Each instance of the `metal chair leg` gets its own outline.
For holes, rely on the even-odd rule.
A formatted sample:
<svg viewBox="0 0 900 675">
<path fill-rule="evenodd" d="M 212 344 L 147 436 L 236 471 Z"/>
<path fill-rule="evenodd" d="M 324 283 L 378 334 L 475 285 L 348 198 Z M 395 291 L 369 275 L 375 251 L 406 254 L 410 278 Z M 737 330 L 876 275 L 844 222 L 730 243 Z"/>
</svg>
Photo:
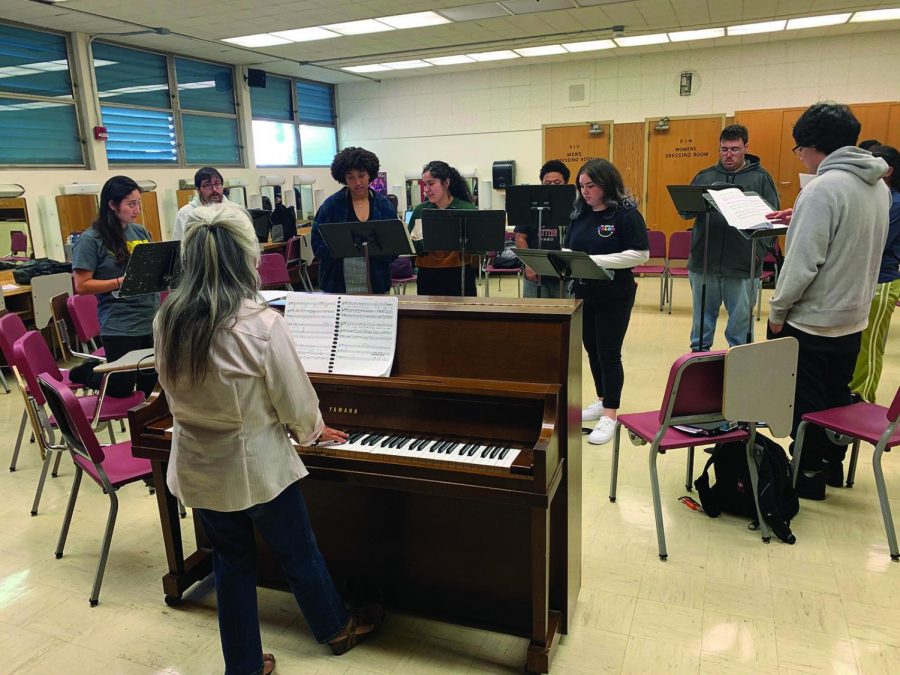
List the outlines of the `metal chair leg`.
<svg viewBox="0 0 900 675">
<path fill-rule="evenodd" d="M 184 505 L 180 499 L 178 501 L 179 513 L 181 518 L 186 518 L 187 514 L 186 509 Z"/>
<path fill-rule="evenodd" d="M 659 558 L 663 561 L 667 560 L 667 553 L 663 520 L 656 462 L 658 453 L 657 448 L 657 444 L 653 443 L 650 447 L 649 465 L 654 511 L 659 552 Z"/>
<path fill-rule="evenodd" d="M 12 472 L 16 470 L 17 461 L 21 446 L 28 417 L 27 411 L 23 410 L 15 447 L 9 469 Z"/>
<path fill-rule="evenodd" d="M 746 457 L 751 480 L 752 489 L 758 522 L 763 543 L 769 543 L 771 539 L 771 534 L 767 524 L 762 514 L 759 503 L 758 488 L 759 477 L 758 474 L 758 460 L 755 441 L 755 433 L 751 431 L 751 435 L 746 446 Z"/>
<path fill-rule="evenodd" d="M 42 467 L 41 473 L 35 495 L 31 512 L 31 516 L 37 516 L 39 505 L 41 498 L 44 485 L 50 464 L 53 460 L 53 455 L 56 453 L 48 451 L 46 454 Z"/>
<path fill-rule="evenodd" d="M 95 607 L 99 601 L 99 594 L 104 574 L 109 552 L 118 509 L 118 502 L 115 489 L 109 489 L 108 494 L 110 498 L 110 509 L 104 535 L 101 546 L 100 558 L 90 598 L 90 606 Z"/>
<path fill-rule="evenodd" d="M 673 295 L 673 291 L 674 277 L 670 275 L 669 279 L 668 290 L 668 314 L 672 314 Z"/>
<path fill-rule="evenodd" d="M 60 559 L 63 555 L 65 545 L 69 529 L 73 515 L 82 477 L 83 471 L 76 463 L 76 470 L 66 510 L 55 553 L 56 559 Z"/>
<path fill-rule="evenodd" d="M 808 423 L 802 420 L 798 427 L 794 448 L 792 461 L 793 485 L 796 488 L 797 481 L 799 472 L 800 460 L 805 433 Z"/>
<path fill-rule="evenodd" d="M 10 388 L 8 385 L 5 375 L 0 367 L 0 381 L 4 389 L 7 394 L 11 392 Z"/>
<path fill-rule="evenodd" d="M 886 439 L 883 438 L 876 446 L 873 455 L 873 467 L 876 485 L 888 542 L 890 555 L 893 561 L 900 561 L 900 550 L 898 546 L 896 535 L 881 462 Z"/>
<path fill-rule="evenodd" d="M 855 479 L 855 475 L 857 468 L 858 457 L 860 444 L 860 440 L 856 438 L 853 443 L 850 462 L 847 475 L 846 486 L 849 488 L 853 486 Z"/>
<path fill-rule="evenodd" d="M 60 462 L 62 458 L 62 452 L 57 452 L 53 468 L 51 472 L 51 477 L 55 478 L 58 477 L 58 473 Z"/>
<path fill-rule="evenodd" d="M 689 446 L 687 455 L 686 470 L 685 487 L 688 492 L 692 492 L 692 481 L 694 460 L 695 448 Z"/>
<path fill-rule="evenodd" d="M 616 502 L 617 478 L 620 444 L 621 429 L 622 425 L 618 420 L 615 425 L 614 434 L 614 441 L 611 468 L 609 496 L 610 502 Z"/>
<path fill-rule="evenodd" d="M 114 433 L 113 426 L 111 422 L 107 422 L 106 424 L 107 428 L 110 438 L 112 444 L 116 444 L 116 438 Z"/>
</svg>

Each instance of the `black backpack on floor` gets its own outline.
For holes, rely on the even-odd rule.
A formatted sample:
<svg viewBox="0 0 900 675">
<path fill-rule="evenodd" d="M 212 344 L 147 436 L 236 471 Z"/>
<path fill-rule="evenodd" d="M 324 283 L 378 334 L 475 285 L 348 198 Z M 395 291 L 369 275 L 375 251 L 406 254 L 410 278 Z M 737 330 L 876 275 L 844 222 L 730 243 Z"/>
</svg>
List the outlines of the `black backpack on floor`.
<svg viewBox="0 0 900 675">
<path fill-rule="evenodd" d="M 715 445 L 712 454 L 701 475 L 694 483 L 704 511 L 711 517 L 717 517 L 722 511 L 752 519 L 751 527 L 758 525 L 750 475 L 746 459 L 746 447 L 744 442 L 729 442 Z M 790 529 L 790 521 L 799 512 L 799 499 L 793 486 L 791 465 L 782 447 L 764 435 L 757 433 L 755 443 L 760 457 L 758 471 L 758 487 L 760 510 L 767 524 L 775 535 L 782 541 L 793 544 L 796 540 Z M 709 470 L 711 466 L 715 469 L 716 483 L 710 486 Z"/>
</svg>

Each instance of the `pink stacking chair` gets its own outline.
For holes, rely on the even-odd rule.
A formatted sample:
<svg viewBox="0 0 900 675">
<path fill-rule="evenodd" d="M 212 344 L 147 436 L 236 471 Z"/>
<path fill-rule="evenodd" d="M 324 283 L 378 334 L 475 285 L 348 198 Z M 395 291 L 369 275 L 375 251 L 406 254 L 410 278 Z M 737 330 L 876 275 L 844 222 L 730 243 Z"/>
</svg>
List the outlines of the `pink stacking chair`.
<svg viewBox="0 0 900 675">
<path fill-rule="evenodd" d="M 673 287 L 675 278 L 688 278 L 687 262 L 690 254 L 692 235 L 691 231 L 679 231 L 671 234 L 669 241 L 666 275 L 668 282 L 667 298 L 668 302 L 668 314 L 672 312 Z"/>
<path fill-rule="evenodd" d="M 48 417 L 44 407 L 46 401 L 38 384 L 38 376 L 45 375 L 68 387 L 48 347 L 41 334 L 35 331 L 29 331 L 13 344 L 14 361 L 27 386 L 30 402 L 41 425 L 33 430 L 35 434 L 47 434 L 49 440 L 46 444 L 51 450 L 60 451 L 64 450 L 66 446 L 57 445 L 53 436 L 53 429 L 56 425 L 56 421 L 52 416 Z M 96 395 L 83 396 L 75 398 L 94 428 L 104 423 L 107 428 L 111 439 L 115 443 L 115 437 L 110 421 L 127 419 L 128 410 L 143 402 L 144 396 L 142 392 L 136 391 L 126 398 L 106 397 L 105 392 L 108 378 L 104 378 L 100 393 Z M 55 452 L 47 452 L 45 458 L 31 513 L 36 515 L 50 463 L 55 459 L 58 467 L 59 454 Z"/>
<path fill-rule="evenodd" d="M 766 255 L 763 260 L 763 267 L 758 284 L 757 307 L 756 318 L 757 322 L 761 320 L 762 297 L 762 287 L 765 282 L 772 281 L 777 285 L 779 270 L 777 262 L 778 258 L 779 248 L 778 240 L 776 239 L 774 245 L 774 250 Z M 768 265 L 773 269 L 764 269 Z"/>
<path fill-rule="evenodd" d="M 13 230 L 10 234 L 10 254 L 0 259 L 7 262 L 23 262 L 32 259 L 27 256 L 27 249 L 28 243 L 27 236 L 24 231 Z"/>
<path fill-rule="evenodd" d="M 261 284 L 261 289 L 268 289 L 283 288 L 289 291 L 292 289 L 285 259 L 280 253 L 269 253 L 261 255 L 257 269 L 260 276 Z"/>
<path fill-rule="evenodd" d="M 660 283 L 660 294 L 659 311 L 662 312 L 666 297 L 666 238 L 664 232 L 656 230 L 648 230 L 649 258 L 646 264 L 637 266 L 633 268 L 634 275 L 640 277 L 659 277 Z"/>
<path fill-rule="evenodd" d="M 100 557 L 89 601 L 92 607 L 97 606 L 117 515 L 118 505 L 117 491 L 125 485 L 150 478 L 152 474 L 150 460 L 132 457 L 130 441 L 101 446 L 80 402 L 68 388 L 45 372 L 39 376 L 40 391 L 57 422 L 60 431 L 67 443 L 75 468 L 75 475 L 55 554 L 57 560 L 62 557 L 83 474 L 87 474 L 109 497 L 110 507 L 100 550 Z"/>
<path fill-rule="evenodd" d="M 724 421 L 723 402 L 726 351 L 685 354 L 678 358 L 671 367 L 660 409 L 647 412 L 619 415 L 616 422 L 610 482 L 610 502 L 616 502 L 617 477 L 621 431 L 624 426 L 634 442 L 643 445 L 650 444 L 650 478 L 660 559 L 667 560 L 667 552 L 657 469 L 657 457 L 672 449 L 688 448 L 686 487 L 691 490 L 691 485 L 694 448 L 722 442 L 737 441 L 748 443 L 748 461 L 756 499 L 756 463 L 750 459 L 755 435 L 755 427 L 749 430 L 741 428 L 713 435 L 694 435 L 674 429 L 675 425 L 693 425 Z M 757 512 L 764 539 L 769 537 L 757 503 Z"/>
<path fill-rule="evenodd" d="M 97 358 L 103 358 L 106 354 L 102 347 L 98 348 L 97 341 L 101 331 L 98 314 L 98 300 L 96 295 L 92 294 L 72 295 L 66 300 L 70 318 L 75 329 L 77 338 L 81 344 L 83 352 L 90 352 L 90 356 Z"/>
<path fill-rule="evenodd" d="M 391 284 L 394 294 L 405 294 L 408 283 L 417 281 L 417 276 L 414 271 L 411 258 L 406 256 L 395 259 L 390 265 Z"/>
<path fill-rule="evenodd" d="M 852 453 L 847 478 L 847 488 L 852 487 L 855 479 L 860 441 L 864 441 L 875 446 L 872 463 L 891 559 L 900 562 L 900 554 L 882 467 L 882 455 L 900 444 L 900 429 L 897 424 L 900 417 L 900 388 L 899 386 L 889 408 L 864 401 L 857 403 L 804 414 L 798 427 L 793 459 L 793 476 L 796 483 L 807 425 L 813 424 L 833 433 L 852 439 Z"/>
</svg>

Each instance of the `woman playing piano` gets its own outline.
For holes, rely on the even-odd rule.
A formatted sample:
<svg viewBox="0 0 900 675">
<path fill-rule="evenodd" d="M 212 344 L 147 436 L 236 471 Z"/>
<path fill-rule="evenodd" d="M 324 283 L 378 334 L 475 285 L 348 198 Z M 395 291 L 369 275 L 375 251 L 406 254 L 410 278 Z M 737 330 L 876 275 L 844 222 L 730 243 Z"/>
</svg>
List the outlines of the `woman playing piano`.
<svg viewBox="0 0 900 675">
<path fill-rule="evenodd" d="M 478 258 L 474 255 L 467 255 L 465 275 L 465 293 L 460 292 L 460 268 L 463 264 L 458 251 L 429 251 L 417 256 L 416 263 L 418 268 L 417 295 L 468 296 L 477 296 L 475 285 L 475 272 Z M 460 209 L 473 210 L 477 208 L 472 202 L 472 197 L 468 185 L 456 169 L 441 161 L 432 161 L 423 167 L 422 182 L 426 201 L 416 206 L 411 215 L 409 225 L 411 231 L 415 231 L 417 220 L 422 219 L 422 211 L 426 209 Z"/>
<path fill-rule="evenodd" d="M 585 163 L 579 171 L 576 182 L 578 190 L 566 239 L 566 248 L 588 253 L 597 264 L 615 272 L 612 280 L 578 280 L 574 286 L 575 297 L 583 300 L 583 343 L 587 354 L 598 400 L 583 410 L 582 421 L 598 421 L 589 438 L 590 444 L 604 444 L 612 438 L 624 380 L 621 351 L 636 293 L 636 286 L 631 268 L 649 260 L 649 245 L 645 223 L 632 198 L 626 193 L 620 173 L 612 163 L 603 159 L 593 159 Z"/>
<path fill-rule="evenodd" d="M 181 249 L 182 275 L 178 285 L 161 309 L 154 324 L 157 366 L 174 420 L 171 457 L 167 478 L 168 487 L 185 505 L 193 508 L 213 546 L 219 627 L 227 674 L 270 673 L 274 668 L 274 657 L 262 653 L 257 610 L 254 527 L 267 542 L 281 564 L 287 580 L 315 638 L 340 655 L 371 634 L 384 616 L 379 606 L 348 612 L 335 588 L 315 540 L 298 481 L 307 473 L 285 430 L 301 444 L 344 440 L 347 434 L 324 426 L 316 395 L 296 353 L 284 318 L 257 300 L 259 248 L 250 219 L 242 209 L 224 204 L 198 207 L 189 216 Z"/>
</svg>

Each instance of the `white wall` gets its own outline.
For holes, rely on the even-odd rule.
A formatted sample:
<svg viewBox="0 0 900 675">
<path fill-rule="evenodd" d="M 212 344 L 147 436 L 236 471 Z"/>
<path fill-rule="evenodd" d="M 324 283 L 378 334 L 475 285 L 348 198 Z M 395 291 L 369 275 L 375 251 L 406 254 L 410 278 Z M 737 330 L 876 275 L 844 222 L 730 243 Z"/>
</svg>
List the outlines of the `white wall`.
<svg viewBox="0 0 900 675">
<path fill-rule="evenodd" d="M 414 171 L 430 160 L 441 159 L 461 169 L 475 168 L 481 180 L 489 180 L 493 160 L 517 160 L 517 182 L 536 182 L 542 155 L 541 124 L 612 120 L 619 123 L 641 121 L 647 117 L 696 115 L 716 113 L 733 114 L 735 110 L 803 106 L 824 99 L 858 103 L 900 99 L 900 79 L 895 72 L 900 54 L 900 30 L 729 47 L 709 47 L 631 56 L 599 51 L 596 58 L 529 65 L 524 58 L 495 69 L 444 73 L 437 67 L 418 77 L 338 85 L 341 146 L 360 145 L 378 154 L 391 186 L 400 183 L 405 172 Z M 586 105 L 567 105 L 568 86 L 573 83 L 588 84 Z M 683 70 L 694 70 L 694 96 L 678 96 L 679 75 Z M 502 207 L 501 193 L 494 192 L 494 208 Z"/>
</svg>

